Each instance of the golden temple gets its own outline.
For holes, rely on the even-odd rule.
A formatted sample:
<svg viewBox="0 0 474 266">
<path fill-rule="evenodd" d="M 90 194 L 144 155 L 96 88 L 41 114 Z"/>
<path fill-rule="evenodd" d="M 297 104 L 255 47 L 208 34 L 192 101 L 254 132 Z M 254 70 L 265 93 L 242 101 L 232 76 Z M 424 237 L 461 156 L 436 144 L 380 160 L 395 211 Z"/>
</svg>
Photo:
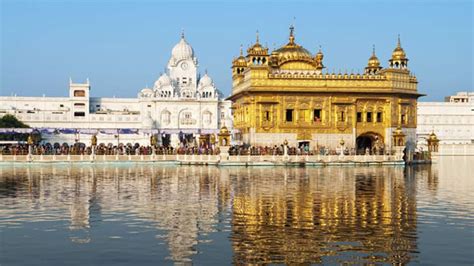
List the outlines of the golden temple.
<svg viewBox="0 0 474 266">
<path fill-rule="evenodd" d="M 293 146 L 301 146 L 337 148 L 344 142 L 346 148 L 361 150 L 377 148 L 389 149 L 395 146 L 411 145 L 415 142 L 417 99 L 422 95 L 417 92 L 417 78 L 408 70 L 408 59 L 398 37 L 398 43 L 392 54 L 388 68 L 382 68 L 374 49 L 364 73 L 332 73 L 324 72 L 323 55 L 321 49 L 315 55 L 296 43 L 293 26 L 290 26 L 289 43 L 269 53 L 268 49 L 260 44 L 258 33 L 256 41 L 244 55 L 241 47 L 240 56 L 233 60 L 232 65 L 233 89 L 229 99 L 233 101 L 234 128 L 237 133 L 237 141 L 252 145 L 280 145 L 286 140 Z"/>
</svg>

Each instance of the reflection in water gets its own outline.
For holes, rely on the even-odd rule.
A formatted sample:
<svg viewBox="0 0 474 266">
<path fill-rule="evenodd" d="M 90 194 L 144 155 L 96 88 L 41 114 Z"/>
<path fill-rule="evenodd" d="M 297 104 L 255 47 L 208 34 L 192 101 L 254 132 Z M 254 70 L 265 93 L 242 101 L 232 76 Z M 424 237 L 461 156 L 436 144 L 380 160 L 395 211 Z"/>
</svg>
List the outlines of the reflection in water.
<svg viewBox="0 0 474 266">
<path fill-rule="evenodd" d="M 265 263 L 354 263 L 358 264 L 372 262 L 401 263 L 416 262 L 420 251 L 418 227 L 420 217 L 419 204 L 424 205 L 433 197 L 437 197 L 440 184 L 437 167 L 423 166 L 412 168 L 392 167 L 290 168 L 240 168 L 192 167 L 163 167 L 144 164 L 133 166 L 129 165 L 61 166 L 0 167 L 0 231 L 18 229 L 30 222 L 42 222 L 67 221 L 63 237 L 78 245 L 91 245 L 99 233 L 93 228 L 112 227 L 117 223 L 126 225 L 129 232 L 154 232 L 156 241 L 164 240 L 170 253 L 167 259 L 176 262 L 193 261 L 205 245 L 214 245 L 216 250 L 227 248 L 222 241 L 230 241 L 234 264 Z M 461 199 L 460 209 L 472 205 L 472 200 Z M 227 227 L 229 238 L 215 238 L 216 234 L 224 233 Z M 119 249 L 128 249 L 126 242 Z M 125 236 L 110 235 L 111 239 Z M 472 225 L 472 218 L 467 224 Z"/>
<path fill-rule="evenodd" d="M 115 217 L 117 213 L 124 213 L 134 217 L 126 221 L 131 227 L 136 226 L 136 221 L 148 221 L 153 223 L 157 229 L 161 229 L 167 232 L 165 236 L 173 261 L 189 261 L 192 255 L 196 254 L 195 246 L 199 243 L 198 236 L 213 232 L 217 219 L 218 207 L 226 204 L 218 204 L 218 198 L 230 202 L 225 179 L 219 177 L 217 168 L 197 168 L 185 167 L 161 168 L 143 165 L 136 167 L 97 167 L 25 168 L 3 169 L 1 173 L 1 197 L 6 197 L 5 208 L 1 208 L 2 212 L 1 226 L 31 221 L 52 221 L 70 218 L 69 230 L 76 232 L 71 235 L 71 241 L 79 243 L 91 242 L 89 229 L 94 222 L 112 222 L 124 219 Z M 26 216 L 18 216 L 18 207 L 22 207 L 30 214 Z M 68 218 L 63 216 L 69 214 Z"/>
<path fill-rule="evenodd" d="M 239 190 L 235 192 L 234 205 L 233 233 L 232 238 L 235 254 L 234 263 L 276 262 L 281 263 L 319 263 L 326 262 L 336 255 L 338 263 L 381 262 L 406 263 L 416 251 L 416 205 L 413 185 L 409 181 L 413 176 L 404 176 L 402 168 L 341 168 L 319 169 L 298 168 L 266 170 L 237 177 Z M 261 179 L 262 186 L 253 182 L 254 178 Z"/>
</svg>

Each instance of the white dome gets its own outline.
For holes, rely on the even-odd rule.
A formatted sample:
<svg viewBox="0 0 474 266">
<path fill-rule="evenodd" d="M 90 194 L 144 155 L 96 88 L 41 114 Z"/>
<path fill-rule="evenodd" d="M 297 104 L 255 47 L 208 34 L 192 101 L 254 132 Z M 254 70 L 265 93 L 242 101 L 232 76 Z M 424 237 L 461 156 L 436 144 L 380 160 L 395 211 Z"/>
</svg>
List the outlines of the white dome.
<svg viewBox="0 0 474 266">
<path fill-rule="evenodd" d="M 155 82 L 155 86 L 158 82 L 161 86 L 167 86 L 171 84 L 171 78 L 165 73 L 166 74 L 162 74 L 159 79 Z"/>
<path fill-rule="evenodd" d="M 154 91 L 149 88 L 145 88 L 141 90 L 141 93 L 144 94 L 152 94 L 153 92 Z"/>
<path fill-rule="evenodd" d="M 141 90 L 139 94 L 139 97 L 153 97 L 154 93 L 152 89 L 148 88 L 145 88 Z"/>
<path fill-rule="evenodd" d="M 178 44 L 175 45 L 172 50 L 172 58 L 173 58 L 178 61 L 178 60 L 187 59 L 192 59 L 194 55 L 194 52 L 192 47 L 186 41 L 183 35 L 181 38 L 181 39 Z"/>
<path fill-rule="evenodd" d="M 155 81 L 154 85 L 154 89 L 157 90 L 161 88 L 166 86 L 170 86 L 172 81 L 171 82 L 171 78 L 165 73 L 160 76 L 158 80 Z"/>
<path fill-rule="evenodd" d="M 207 74 L 207 73 L 202 77 L 201 78 L 199 83 L 201 87 L 213 86 L 212 85 L 213 81 Z"/>
<path fill-rule="evenodd" d="M 159 89 L 161 86 L 160 82 L 158 80 L 156 81 L 155 81 L 154 85 L 154 89 Z"/>
</svg>

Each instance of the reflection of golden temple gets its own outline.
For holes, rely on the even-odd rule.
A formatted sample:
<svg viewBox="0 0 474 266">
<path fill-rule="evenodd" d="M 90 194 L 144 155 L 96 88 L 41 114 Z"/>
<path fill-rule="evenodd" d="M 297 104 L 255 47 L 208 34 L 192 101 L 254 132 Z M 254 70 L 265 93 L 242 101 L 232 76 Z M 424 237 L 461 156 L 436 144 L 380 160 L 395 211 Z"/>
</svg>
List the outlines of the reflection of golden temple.
<svg viewBox="0 0 474 266">
<path fill-rule="evenodd" d="M 375 141 L 387 148 L 394 146 L 392 133 L 399 126 L 411 143 L 415 140 L 417 98 L 421 96 L 417 91 L 417 78 L 408 70 L 408 60 L 399 40 L 390 60 L 388 68 L 382 68 L 373 48 L 365 73 L 359 74 L 323 73 L 323 54 L 321 49 L 314 55 L 295 41 L 294 28 L 290 27 L 289 40 L 287 44 L 271 52 L 260 44 L 258 36 L 255 44 L 247 50 L 247 55 L 240 54 L 232 63 L 232 74 L 233 82 L 232 95 L 228 98 L 233 100 L 234 126 L 239 132 L 240 140 L 251 145 L 280 145 L 285 138 L 294 146 L 303 142 L 312 146 L 323 145 L 327 147 L 339 147 L 339 140 L 343 138 L 348 148 L 364 149 L 376 145 Z"/>
<path fill-rule="evenodd" d="M 374 174 L 381 174 L 375 170 L 348 168 L 341 170 L 343 178 L 333 176 L 305 179 L 304 176 L 324 176 L 317 174 L 326 170 L 311 169 L 283 170 L 291 172 L 292 180 L 286 180 L 279 174 L 282 170 L 262 173 L 261 175 L 241 176 L 237 182 L 243 182 L 242 187 L 249 187 L 244 191 L 235 191 L 233 229 L 232 239 L 233 243 L 235 264 L 271 263 L 295 264 L 306 263 L 323 263 L 322 258 L 326 257 L 325 262 L 333 256 L 337 256 L 341 251 L 350 251 L 385 255 L 351 257 L 346 261 L 337 260 L 337 263 L 406 263 L 410 261 L 411 253 L 416 250 L 416 224 L 412 221 L 416 214 L 414 192 L 405 187 L 402 168 L 390 168 L 383 173 L 384 178 L 377 178 Z M 250 178 L 261 179 L 265 186 L 257 186 Z M 360 244 L 358 248 L 341 242 Z"/>
</svg>

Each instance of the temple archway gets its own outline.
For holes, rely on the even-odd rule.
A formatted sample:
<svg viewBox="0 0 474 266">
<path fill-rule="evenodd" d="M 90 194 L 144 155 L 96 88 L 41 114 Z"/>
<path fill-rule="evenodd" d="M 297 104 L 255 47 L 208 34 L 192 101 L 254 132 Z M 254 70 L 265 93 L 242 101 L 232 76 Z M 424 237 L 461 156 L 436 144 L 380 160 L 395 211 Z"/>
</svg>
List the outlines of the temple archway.
<svg viewBox="0 0 474 266">
<path fill-rule="evenodd" d="M 356 153 L 359 154 L 365 154 L 367 153 L 372 154 L 376 151 L 378 152 L 383 146 L 383 138 L 380 134 L 373 132 L 367 132 L 360 135 L 356 138 Z"/>
</svg>

